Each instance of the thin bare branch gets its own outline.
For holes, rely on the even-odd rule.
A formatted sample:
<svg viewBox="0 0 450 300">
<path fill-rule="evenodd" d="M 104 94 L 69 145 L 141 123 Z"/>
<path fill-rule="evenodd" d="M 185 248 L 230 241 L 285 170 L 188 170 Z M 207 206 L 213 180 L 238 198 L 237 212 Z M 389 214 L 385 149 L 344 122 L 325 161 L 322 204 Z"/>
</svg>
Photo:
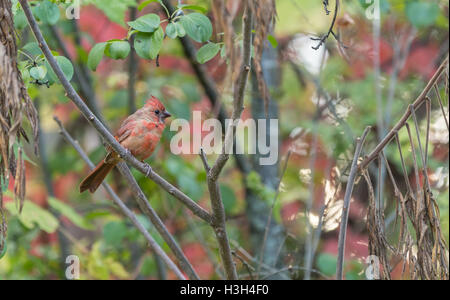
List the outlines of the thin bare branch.
<svg viewBox="0 0 450 300">
<path fill-rule="evenodd" d="M 410 107 L 411 113 L 413 117 L 418 142 L 419 152 L 421 157 L 422 163 L 423 172 L 425 179 L 426 186 L 429 192 L 431 189 L 428 174 L 426 168 L 427 160 L 424 153 L 420 136 L 419 127 L 420 127 L 418 123 L 415 111 L 413 106 L 411 105 Z"/>
<path fill-rule="evenodd" d="M 363 147 L 365 141 L 367 136 L 371 129 L 371 127 L 367 127 L 364 132 L 361 138 L 358 138 L 356 142 L 356 148 L 354 158 L 352 164 L 344 198 L 342 217 L 340 228 L 338 246 L 337 276 L 338 281 L 343 279 L 344 254 L 345 252 L 345 244 L 347 227 L 349 210 L 350 206 L 351 197 L 353 192 L 354 184 L 357 176 L 358 170 L 358 161 L 360 157 Z"/>
<path fill-rule="evenodd" d="M 113 190 L 105 181 L 102 185 L 111 197 L 114 203 L 118 206 L 122 213 L 130 219 L 134 225 L 143 235 L 149 244 L 149 247 L 162 258 L 169 268 L 176 274 L 179 279 L 184 280 L 185 278 L 182 273 L 171 259 L 167 255 L 149 233 L 145 228 L 139 221 L 136 216 L 124 203 Z M 74 140 L 64 127 L 61 121 L 56 117 L 54 117 L 55 122 L 57 123 L 60 129 L 60 133 L 63 137 L 78 153 L 81 157 L 92 170 L 96 166 L 91 162 L 89 158 L 80 146 L 78 142 Z"/>
<path fill-rule="evenodd" d="M 188 207 L 194 214 L 210 224 L 213 222 L 211 216 L 207 211 L 201 207 L 185 194 L 167 181 L 154 171 L 149 165 L 138 160 L 122 146 L 92 112 L 86 105 L 74 89 L 70 82 L 66 78 L 60 67 L 57 63 L 46 42 L 32 13 L 28 2 L 24 0 L 18 0 L 22 6 L 31 28 L 37 40 L 39 46 L 43 52 L 48 62 L 60 81 L 66 92 L 67 97 L 71 99 L 83 115 L 91 124 L 113 150 L 119 154 L 121 158 L 142 173 L 161 187 L 167 192 Z"/>
<path fill-rule="evenodd" d="M 399 137 L 397 132 L 396 134 L 395 132 L 395 138 L 398 150 L 399 150 L 399 153 L 402 166 L 403 175 L 407 189 L 408 194 L 412 197 L 414 196 L 413 193 L 413 192 L 409 179 L 405 163 Z"/>
<path fill-rule="evenodd" d="M 426 115 L 427 125 L 426 132 L 425 151 L 425 163 L 424 168 L 426 169 L 428 165 L 428 160 L 429 146 L 430 136 L 431 116 L 431 108 L 432 110 L 431 103 L 431 99 L 428 97 L 426 97 Z"/>
<path fill-rule="evenodd" d="M 224 145 L 222 151 L 212 168 L 208 172 L 208 165 L 202 155 L 207 172 L 208 189 L 210 194 L 210 198 L 213 214 L 213 226 L 219 245 L 219 251 L 222 258 L 227 279 L 232 280 L 238 279 L 235 265 L 233 259 L 226 229 L 226 217 L 219 185 L 218 180 L 220 174 L 228 160 L 232 145 L 235 138 L 235 127 L 239 121 L 244 108 L 243 105 L 245 91 L 251 66 L 252 31 L 253 17 L 253 13 L 249 5 L 249 0 L 247 0 L 243 21 L 243 61 L 240 75 L 235 84 L 235 89 L 233 107 L 232 120 L 226 131 Z"/>
<path fill-rule="evenodd" d="M 207 173 L 209 173 L 211 169 L 208 162 L 206 155 L 203 148 L 201 148 L 200 151 L 200 156 L 205 169 Z"/>
<path fill-rule="evenodd" d="M 339 44 L 342 44 L 338 36 L 335 34 L 334 29 L 335 24 L 337 19 L 337 15 L 339 10 L 339 6 L 340 4 L 339 0 L 335 0 L 335 7 L 332 22 L 328 30 L 327 34 L 320 38 L 312 38 L 312 40 L 319 41 L 318 45 L 311 47 L 315 50 L 318 50 L 326 41 L 329 37 L 331 35 L 334 37 Z M 324 1 L 324 5 L 325 11 L 327 15 L 329 14 L 328 5 L 328 1 Z M 342 46 L 345 48 L 344 44 Z"/>
<path fill-rule="evenodd" d="M 303 271 L 307 271 L 307 268 L 303 267 L 295 266 L 289 266 L 291 267 L 286 267 L 275 271 L 271 273 L 265 275 L 261 280 L 267 280 L 272 277 L 279 274 L 284 272 L 288 272 L 299 271 L 299 270 Z M 325 279 L 329 279 L 329 277 L 321 272 L 315 269 L 310 269 L 309 271 L 313 273 L 315 273 L 321 276 Z"/>
<path fill-rule="evenodd" d="M 168 230 L 156 212 L 153 208 L 132 174 L 130 170 L 124 162 L 120 162 L 117 167 L 124 178 L 127 182 L 128 186 L 132 192 L 141 210 L 150 220 L 174 254 L 178 260 L 184 272 L 188 275 L 190 279 L 198 280 L 199 278 L 195 271 L 193 267 L 190 263 L 180 247 Z"/>
<path fill-rule="evenodd" d="M 224 144 L 222 153 L 218 158 L 216 162 L 213 166 L 210 172 L 212 179 L 217 180 L 218 177 L 223 169 L 229 158 L 229 154 L 231 151 L 235 136 L 235 128 L 240 120 L 244 107 L 244 96 L 249 74 L 251 69 L 251 59 L 252 37 L 252 33 L 253 13 L 249 7 L 248 1 L 247 3 L 246 15 L 244 15 L 244 28 L 243 33 L 244 37 L 243 58 L 240 74 L 235 85 L 233 109 L 231 120 L 225 134 Z"/>
<path fill-rule="evenodd" d="M 434 87 L 436 94 L 436 95 L 438 99 L 441 110 L 442 113 L 448 130 L 450 131 L 449 126 L 449 122 L 446 114 L 444 108 L 442 100 L 437 84 L 435 84 Z"/>
<path fill-rule="evenodd" d="M 411 152 L 414 166 L 414 170 L 416 183 L 415 195 L 417 200 L 419 198 L 421 193 L 421 189 L 419 173 L 419 169 L 416 156 L 416 152 L 415 147 L 412 136 L 409 124 L 407 123 L 406 122 L 405 126 L 407 130 L 408 135 L 411 148 Z"/>
<path fill-rule="evenodd" d="M 217 118 L 221 123 L 224 130 L 226 129 L 226 119 L 228 118 L 225 106 L 220 101 L 220 94 L 218 91 L 216 84 L 213 79 L 208 73 L 203 65 L 198 62 L 196 58 L 197 54 L 196 48 L 192 41 L 187 37 L 179 38 L 179 40 L 186 56 L 197 78 L 209 100 L 212 107 L 218 107 L 218 113 Z M 249 162 L 244 155 L 233 155 L 237 166 L 242 173 L 245 174 L 249 173 L 251 169 Z M 171 15 L 175 10 L 175 9 L 169 0 L 162 0 L 163 3 L 167 8 Z"/>
<path fill-rule="evenodd" d="M 378 157 L 378 155 L 385 147 L 395 136 L 398 131 L 402 128 L 411 116 L 411 111 L 408 109 L 403 116 L 387 135 L 383 139 L 377 146 L 364 160 L 360 165 L 360 169 L 364 169 L 374 160 Z M 430 80 L 425 88 L 412 105 L 416 109 L 423 104 L 424 101 L 426 101 L 426 97 L 435 84 L 447 68 L 448 62 L 448 55 L 447 57 Z"/>
</svg>

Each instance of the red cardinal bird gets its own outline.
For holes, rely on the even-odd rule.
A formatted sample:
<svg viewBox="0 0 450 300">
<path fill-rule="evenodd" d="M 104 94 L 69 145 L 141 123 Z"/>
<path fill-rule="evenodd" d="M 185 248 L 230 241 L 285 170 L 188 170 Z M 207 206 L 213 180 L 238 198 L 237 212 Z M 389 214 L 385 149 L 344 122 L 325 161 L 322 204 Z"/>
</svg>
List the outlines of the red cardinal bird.
<svg viewBox="0 0 450 300">
<path fill-rule="evenodd" d="M 167 112 L 163 104 L 157 98 L 152 96 L 147 102 L 144 107 L 140 109 L 126 119 L 121 125 L 115 137 L 117 141 L 133 155 L 140 160 L 144 160 L 151 156 L 156 147 L 159 142 L 165 127 L 165 120 L 172 115 Z M 108 174 L 121 160 L 120 156 L 109 147 L 109 152 L 106 157 L 82 182 L 80 186 L 80 192 L 82 193 L 88 189 L 93 194 L 102 183 Z"/>
</svg>

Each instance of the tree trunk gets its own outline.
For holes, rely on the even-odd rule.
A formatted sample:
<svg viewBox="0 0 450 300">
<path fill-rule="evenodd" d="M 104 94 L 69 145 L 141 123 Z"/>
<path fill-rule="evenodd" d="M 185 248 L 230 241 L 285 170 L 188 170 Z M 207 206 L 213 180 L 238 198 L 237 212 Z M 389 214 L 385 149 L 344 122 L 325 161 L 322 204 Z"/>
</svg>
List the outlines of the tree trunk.
<svg viewBox="0 0 450 300">
<path fill-rule="evenodd" d="M 246 211 L 250 225 L 251 237 L 251 242 L 254 253 L 260 255 L 262 246 L 264 242 L 266 227 L 271 208 L 271 204 L 262 199 L 247 187 L 246 190 Z M 266 115 L 264 102 L 258 89 L 258 84 L 254 73 L 252 77 L 253 92 L 252 103 L 252 116 L 258 125 L 258 120 L 262 119 L 266 119 L 266 141 L 270 141 L 270 119 L 278 119 L 279 115 L 278 105 L 271 96 L 268 108 L 267 117 Z M 270 46 L 266 46 L 262 58 L 262 65 L 264 76 L 268 89 L 271 91 L 278 90 L 280 82 L 280 70 L 278 58 L 278 52 Z M 269 228 L 264 251 L 263 263 L 270 266 L 278 265 L 278 259 L 276 255 L 279 251 L 283 238 L 284 228 L 272 218 Z M 279 161 L 273 165 L 260 165 L 259 160 L 262 156 L 258 147 L 258 141 L 260 137 L 256 134 L 256 144 L 257 155 L 253 156 L 253 170 L 259 174 L 262 183 L 269 189 L 276 190 L 278 185 L 279 177 Z M 275 131 L 278 139 L 278 131 Z M 269 199 L 270 203 L 274 199 Z"/>
</svg>

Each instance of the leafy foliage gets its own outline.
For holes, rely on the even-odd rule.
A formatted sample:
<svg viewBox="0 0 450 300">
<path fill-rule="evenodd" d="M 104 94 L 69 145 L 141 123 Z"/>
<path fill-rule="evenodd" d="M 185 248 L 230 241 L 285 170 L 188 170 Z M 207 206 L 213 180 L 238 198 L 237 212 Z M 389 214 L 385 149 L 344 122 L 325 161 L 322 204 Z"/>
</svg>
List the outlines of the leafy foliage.
<svg viewBox="0 0 450 300">
<path fill-rule="evenodd" d="M 310 233 L 306 228 L 311 227 L 316 248 L 312 263 L 312 278 L 334 278 L 336 271 L 337 230 L 327 229 L 315 240 L 323 207 L 324 220 L 339 220 L 339 212 L 332 203 L 342 202 L 343 196 L 335 185 L 345 186 L 354 145 L 354 139 L 366 125 L 377 125 L 379 106 L 376 95 L 373 65 L 372 21 L 367 16 L 373 1 L 346 2 L 337 20 L 342 47 L 330 40 L 319 73 L 311 73 L 308 63 L 322 54 L 310 50 L 309 36 L 297 43 L 301 32 L 325 33 L 329 19 L 324 12 L 322 1 L 303 1 L 301 9 L 292 1 L 277 0 L 278 17 L 273 31 L 267 31 L 267 39 L 259 41 L 265 48 L 262 65 L 274 67 L 273 72 L 264 72 L 266 81 L 279 81 L 279 85 L 270 90 L 271 102 L 279 111 L 280 158 L 293 151 L 273 209 L 273 222 L 281 225 L 283 244 L 276 244 L 280 261 L 295 268 L 278 274 L 284 278 L 301 279 L 304 273 L 304 248 Z M 222 104 L 227 115 L 232 109 L 232 85 L 237 75 L 242 41 L 240 31 L 242 10 L 236 6 L 220 6 L 221 1 L 198 0 L 184 1 L 170 15 L 162 0 L 83 0 L 82 17 L 78 22 L 78 33 L 73 26 L 73 21 L 65 18 L 66 1 L 39 0 L 30 2 L 43 33 L 67 78 L 71 80 L 76 69 L 83 73 L 108 126 L 114 130 L 129 113 L 129 57 L 133 47 L 140 59 L 137 65 L 134 87 L 136 107 L 140 107 L 151 93 L 160 98 L 175 118 L 184 118 L 192 124 L 192 110 L 201 110 L 204 118 L 215 118 Z M 11 183 L 1 182 L 8 222 L 8 237 L 0 257 L 0 277 L 8 279 L 45 279 L 62 277 L 60 235 L 68 234 L 70 251 L 81 258 L 81 279 L 115 279 L 156 278 L 165 273 L 140 233 L 116 208 L 102 190 L 93 196 L 77 193 L 77 185 L 88 169 L 74 149 L 61 140 L 51 117 L 57 114 L 95 163 L 104 158 L 105 150 L 101 140 L 68 101 L 56 77 L 32 36 L 26 37 L 27 20 L 17 1 L 13 1 L 14 20 L 20 50 L 18 64 L 30 96 L 40 100 L 40 114 L 44 152 L 48 157 L 49 176 L 55 196 L 51 197 L 46 192 L 40 158 L 32 154 L 25 139 L 21 141 L 27 166 L 27 200 L 20 215 L 13 200 Z M 402 115 L 406 107 L 421 91 L 434 70 L 433 61 L 448 34 L 448 18 L 443 9 L 448 3 L 417 0 L 381 0 L 381 47 L 382 109 L 386 108 L 395 57 L 391 34 L 395 34 L 402 51 L 408 49 L 404 67 L 399 70 L 393 94 L 391 117 L 384 125 L 389 130 Z M 266 227 L 266 213 L 257 212 L 259 218 L 250 220 L 248 192 L 270 208 L 277 192 L 269 187 L 258 172 L 265 172 L 250 158 L 251 172 L 244 174 L 231 162 L 224 171 L 220 187 L 232 249 L 239 256 L 244 249 L 250 257 L 245 259 L 254 275 L 261 246 L 250 226 Z M 210 229 L 184 209 L 182 205 L 134 169 L 133 174 L 154 208 L 203 279 L 220 279 L 215 266 L 221 264 L 216 241 Z M 160 145 L 149 161 L 153 169 L 206 209 L 210 211 L 205 171 L 198 155 L 175 156 L 170 152 L 169 143 L 174 133 L 166 129 Z M 365 279 L 368 237 L 365 214 L 368 205 L 366 186 L 359 184 L 351 203 L 347 250 L 352 257 L 345 260 L 345 279 Z M 442 132 L 442 122 L 433 114 L 441 108 L 433 104 L 432 130 L 428 164 L 436 202 L 439 206 L 443 234 L 448 244 L 448 140 Z M 384 186 L 383 199 L 386 203 L 387 239 L 396 242 L 400 226 L 395 222 L 396 202 L 390 181 Z M 207 78 L 216 84 L 219 104 L 211 104 L 207 93 L 190 67 L 195 62 L 202 64 Z M 128 189 L 118 174 L 112 174 L 107 180 L 134 212 L 138 211 Z M 410 180 L 415 180 L 408 134 L 402 129 L 399 133 L 400 143 Z M 396 177 L 403 173 L 401 160 L 395 144 L 384 151 Z M 169 248 L 145 216 L 137 215 L 138 220 L 170 256 Z M 47 27 L 54 25 L 63 37 L 71 57 L 63 57 L 57 42 Z M 245 99 L 245 119 L 254 114 L 255 92 L 249 89 Z M 179 38 L 192 43 L 197 54 L 187 59 Z M 236 256 L 235 260 L 241 279 L 247 278 L 247 267 Z M 415 34 L 410 48 L 404 47 L 403 42 L 413 27 Z M 130 20 L 127 16 L 130 7 L 138 7 L 138 17 Z M 89 98 L 74 79 L 74 86 L 88 104 Z M 378 141 L 375 134 L 367 142 L 365 150 L 371 149 Z M 304 213 L 312 194 L 314 208 L 310 214 Z M 94 12 L 94 22 L 83 16 L 85 9 Z M 418 115 L 421 128 L 427 127 L 421 111 Z M 443 87 L 439 92 L 447 107 L 446 95 Z M 148 61 L 157 59 L 160 64 L 159 69 Z M 392 278 L 406 278 L 395 270 Z M 307 53 L 305 58 L 298 54 L 299 49 Z M 19 143 L 14 146 L 16 156 Z"/>
<path fill-rule="evenodd" d="M 132 35 L 135 35 L 134 46 L 138 55 L 143 58 L 151 60 L 155 59 L 159 56 L 165 36 L 175 40 L 178 37 L 182 38 L 187 35 L 194 40 L 200 43 L 209 42 L 199 51 L 198 60 L 201 64 L 210 60 L 216 56 L 220 50 L 220 45 L 209 41 L 212 35 L 213 30 L 211 22 L 208 17 L 200 13 L 178 14 L 184 9 L 197 10 L 204 13 L 206 11 L 202 7 L 194 5 L 180 5 L 172 16 L 168 16 L 167 20 L 161 20 L 160 16 L 153 13 L 147 14 L 127 23 L 130 27 L 128 38 Z M 95 71 L 104 54 L 114 59 L 125 59 L 129 53 L 129 45 L 125 47 L 126 40 L 122 41 L 109 41 L 105 43 L 96 44 L 91 51 L 88 58 L 88 65 L 90 69 Z M 139 5 L 139 11 L 151 3 L 156 2 L 165 7 L 161 1 L 145 1 Z M 165 31 L 161 25 L 168 20 Z M 110 47 L 114 50 L 109 54 Z"/>
<path fill-rule="evenodd" d="M 14 216 L 18 216 L 20 221 L 26 228 L 31 229 L 35 228 L 36 226 L 42 230 L 48 233 L 53 233 L 57 230 L 58 226 L 58 220 L 53 216 L 46 210 L 37 205 L 30 201 L 26 201 L 23 208 L 22 212 L 20 214 L 15 204 L 10 202 L 5 205 L 7 210 Z"/>
<path fill-rule="evenodd" d="M 201 48 L 199 50 L 197 53 L 197 58 L 198 62 L 202 63 L 202 64 L 210 60 L 216 56 L 219 52 L 221 48 L 221 46 L 217 44 L 211 43 L 209 43 L 207 44 Z"/>
<path fill-rule="evenodd" d="M 57 23 L 60 17 L 60 11 L 58 5 L 48 0 L 44 0 L 34 10 L 34 12 L 37 18 L 44 23 L 48 24 L 53 25 Z"/>
<path fill-rule="evenodd" d="M 136 0 L 122 0 L 118 1 L 102 0 L 82 0 L 83 5 L 88 5 L 93 4 L 99 9 L 103 11 L 109 19 L 115 23 L 125 26 L 124 19 L 125 19 L 125 15 L 127 11 L 130 6 L 136 6 Z"/>
</svg>

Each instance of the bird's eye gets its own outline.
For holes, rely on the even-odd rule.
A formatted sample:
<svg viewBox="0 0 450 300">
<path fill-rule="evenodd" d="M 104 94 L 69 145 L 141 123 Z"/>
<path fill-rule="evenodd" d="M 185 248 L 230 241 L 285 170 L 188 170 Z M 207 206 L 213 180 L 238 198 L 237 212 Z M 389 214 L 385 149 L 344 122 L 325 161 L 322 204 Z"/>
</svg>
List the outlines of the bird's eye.
<svg viewBox="0 0 450 300">
<path fill-rule="evenodd" d="M 161 113 L 159 112 L 161 111 L 157 110 L 156 109 L 155 114 L 159 115 Z"/>
</svg>

